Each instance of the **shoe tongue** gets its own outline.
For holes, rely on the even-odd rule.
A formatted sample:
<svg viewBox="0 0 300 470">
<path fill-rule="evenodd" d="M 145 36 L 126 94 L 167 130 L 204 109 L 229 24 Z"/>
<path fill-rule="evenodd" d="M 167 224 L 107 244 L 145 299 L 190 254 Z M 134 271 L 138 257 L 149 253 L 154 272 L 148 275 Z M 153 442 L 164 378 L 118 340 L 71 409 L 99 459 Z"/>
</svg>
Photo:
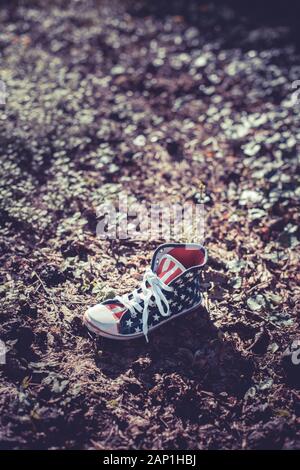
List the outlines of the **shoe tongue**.
<svg viewBox="0 0 300 470">
<path fill-rule="evenodd" d="M 165 284 L 169 284 L 172 280 L 186 270 L 186 268 L 178 261 L 170 255 L 166 254 L 161 259 L 156 270 L 157 275 Z"/>
</svg>

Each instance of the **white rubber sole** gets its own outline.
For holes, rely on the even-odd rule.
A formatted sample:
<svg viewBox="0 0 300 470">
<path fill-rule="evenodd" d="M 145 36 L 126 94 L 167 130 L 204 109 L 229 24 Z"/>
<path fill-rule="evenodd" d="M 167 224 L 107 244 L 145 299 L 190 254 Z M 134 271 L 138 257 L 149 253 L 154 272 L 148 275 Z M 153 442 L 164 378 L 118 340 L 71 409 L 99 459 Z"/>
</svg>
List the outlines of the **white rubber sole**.
<svg viewBox="0 0 300 470">
<path fill-rule="evenodd" d="M 102 330 L 97 326 L 92 323 L 88 317 L 87 311 L 85 312 L 83 318 L 83 322 L 88 329 L 93 333 L 100 336 L 111 339 L 120 340 L 126 340 L 137 339 L 144 336 L 143 332 L 138 333 L 134 334 L 122 335 L 117 335 L 106 332 Z M 183 315 L 189 313 L 191 313 L 196 310 L 204 304 L 200 303 L 191 308 L 169 317 L 158 324 L 149 329 L 148 333 L 150 333 L 154 330 L 170 321 Z"/>
</svg>

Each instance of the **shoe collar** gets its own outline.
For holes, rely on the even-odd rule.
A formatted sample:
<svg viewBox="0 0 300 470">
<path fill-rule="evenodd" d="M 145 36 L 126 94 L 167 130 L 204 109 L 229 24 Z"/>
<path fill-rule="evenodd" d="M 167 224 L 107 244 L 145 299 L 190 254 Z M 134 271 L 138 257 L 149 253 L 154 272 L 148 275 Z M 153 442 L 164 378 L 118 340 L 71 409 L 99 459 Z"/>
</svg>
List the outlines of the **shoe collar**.
<svg viewBox="0 0 300 470">
<path fill-rule="evenodd" d="M 166 243 L 159 246 L 155 251 L 152 258 L 151 267 L 152 271 L 157 272 L 158 267 L 163 257 L 168 254 L 177 260 L 184 268 L 186 270 L 197 266 L 198 267 L 204 266 L 207 260 L 207 252 L 205 248 L 200 244 L 193 243 L 187 244 Z"/>
</svg>

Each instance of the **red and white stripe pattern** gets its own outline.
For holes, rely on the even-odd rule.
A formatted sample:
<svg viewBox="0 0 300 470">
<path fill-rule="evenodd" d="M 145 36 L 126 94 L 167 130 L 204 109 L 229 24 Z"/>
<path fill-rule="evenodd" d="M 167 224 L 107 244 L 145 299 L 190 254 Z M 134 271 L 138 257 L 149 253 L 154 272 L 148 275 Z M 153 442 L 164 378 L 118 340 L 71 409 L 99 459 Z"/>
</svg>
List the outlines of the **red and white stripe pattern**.
<svg viewBox="0 0 300 470">
<path fill-rule="evenodd" d="M 166 284 L 168 285 L 172 280 L 183 272 L 185 271 L 185 269 L 183 265 L 170 255 L 166 254 L 161 259 L 156 272 L 157 276 Z"/>
<path fill-rule="evenodd" d="M 113 304 L 107 304 L 106 307 L 110 309 L 111 313 L 118 319 L 120 319 L 122 315 L 125 310 L 124 311 L 124 306 Z"/>
</svg>

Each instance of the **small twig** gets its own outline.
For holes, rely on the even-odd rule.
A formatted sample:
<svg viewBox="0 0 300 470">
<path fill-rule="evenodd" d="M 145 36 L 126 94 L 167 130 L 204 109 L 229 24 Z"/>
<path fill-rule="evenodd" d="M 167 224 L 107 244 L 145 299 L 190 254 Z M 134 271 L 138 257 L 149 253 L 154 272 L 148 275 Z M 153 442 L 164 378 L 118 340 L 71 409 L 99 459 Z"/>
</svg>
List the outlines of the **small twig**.
<svg viewBox="0 0 300 470">
<path fill-rule="evenodd" d="M 63 299 L 66 303 L 71 304 L 85 305 L 89 303 L 88 302 L 87 300 L 83 301 L 82 299 L 82 301 L 78 300 L 74 300 L 71 298 L 67 296 L 63 295 Z"/>
<path fill-rule="evenodd" d="M 273 322 L 272 321 L 265 318 L 261 315 L 258 314 L 258 313 L 251 310 L 245 309 L 245 312 L 249 314 L 254 315 L 261 319 L 262 320 L 266 323 L 270 324 L 279 329 L 280 327 L 281 326 L 277 325 Z"/>
<path fill-rule="evenodd" d="M 248 289 L 247 293 L 249 294 L 253 291 L 259 288 L 263 287 L 267 287 L 269 283 L 269 281 L 263 281 L 253 286 L 249 289 Z"/>
<path fill-rule="evenodd" d="M 205 307 L 208 313 L 210 313 L 210 309 L 209 304 L 208 296 L 206 292 L 204 292 L 202 293 L 204 302 L 202 303 L 204 303 L 204 307 Z"/>
<path fill-rule="evenodd" d="M 53 299 L 52 293 L 48 291 L 48 290 L 41 278 L 36 271 L 33 271 L 34 275 L 35 274 L 39 281 L 42 287 L 47 295 L 50 299 L 53 305 L 55 310 L 56 310 L 57 312 L 58 308 Z"/>
</svg>

